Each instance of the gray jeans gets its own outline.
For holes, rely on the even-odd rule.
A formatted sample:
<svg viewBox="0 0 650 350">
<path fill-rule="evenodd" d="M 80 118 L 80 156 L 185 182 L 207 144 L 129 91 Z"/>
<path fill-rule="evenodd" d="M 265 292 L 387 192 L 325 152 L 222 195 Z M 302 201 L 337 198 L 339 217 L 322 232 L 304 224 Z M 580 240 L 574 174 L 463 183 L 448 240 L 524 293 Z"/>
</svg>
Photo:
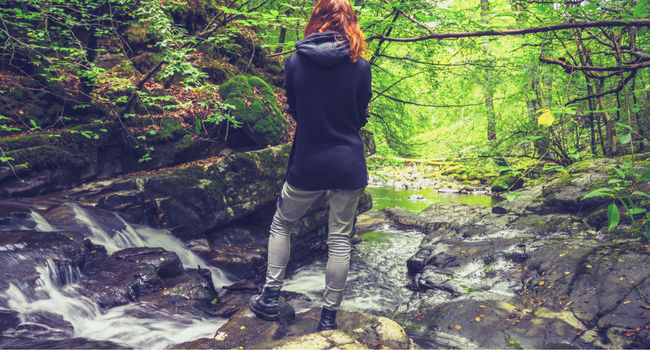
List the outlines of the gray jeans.
<svg viewBox="0 0 650 350">
<path fill-rule="evenodd" d="M 356 190 L 330 190 L 329 199 L 330 203 L 328 245 L 328 260 L 326 268 L 325 281 L 326 286 L 323 298 L 324 306 L 331 310 L 337 310 L 340 306 L 349 268 L 350 254 L 351 247 L 349 239 L 352 231 L 359 197 L 363 189 Z M 296 188 L 285 182 L 277 205 L 277 209 L 271 225 L 268 252 L 268 268 L 265 286 L 278 288 L 282 286 L 290 252 L 290 232 L 309 207 L 324 191 L 307 191 Z"/>
</svg>

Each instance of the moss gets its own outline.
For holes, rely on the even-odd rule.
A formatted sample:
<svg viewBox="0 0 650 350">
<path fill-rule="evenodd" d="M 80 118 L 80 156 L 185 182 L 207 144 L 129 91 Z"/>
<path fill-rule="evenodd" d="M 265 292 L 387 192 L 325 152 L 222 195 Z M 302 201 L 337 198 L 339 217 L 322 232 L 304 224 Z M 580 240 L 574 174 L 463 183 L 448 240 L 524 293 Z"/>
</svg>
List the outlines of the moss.
<svg viewBox="0 0 650 350">
<path fill-rule="evenodd" d="M 523 179 L 520 179 L 519 176 L 515 175 L 511 173 L 509 173 L 500 176 L 494 180 L 491 186 L 493 192 L 501 192 L 509 190 L 515 190 L 519 189 L 523 187 Z"/>
<path fill-rule="evenodd" d="M 244 130 L 254 141 L 263 146 L 275 144 L 278 140 L 284 136 L 287 130 L 286 121 L 279 109 L 272 90 L 270 86 L 260 78 L 254 77 L 237 76 L 224 84 L 220 87 L 219 92 L 225 103 L 236 107 L 229 112 L 239 121 L 242 122 Z"/>
<path fill-rule="evenodd" d="M 282 70 L 282 68 L 278 66 L 273 65 L 269 65 L 271 66 L 267 67 L 267 72 L 274 75 L 278 75 L 281 74 Z"/>
<path fill-rule="evenodd" d="M 80 168 L 90 163 L 91 159 L 85 154 L 76 154 L 51 146 L 37 146 L 30 148 L 6 152 L 6 156 L 14 159 L 14 165 L 26 164 L 28 170 L 34 170 L 64 166 L 69 166 L 75 168 Z"/>
<path fill-rule="evenodd" d="M 198 165 L 193 165 L 186 168 L 182 168 L 176 171 L 173 176 L 168 180 L 174 185 L 190 187 L 202 186 L 217 209 L 223 209 L 227 206 L 225 201 L 224 190 L 226 184 L 220 176 L 216 165 L 212 165 L 206 169 Z"/>
<path fill-rule="evenodd" d="M 28 164 L 28 169 L 33 170 L 63 166 L 70 166 L 76 169 L 96 160 L 91 158 L 92 151 L 107 144 L 115 133 L 119 131 L 120 127 L 118 123 L 98 123 L 79 126 L 54 134 L 44 133 L 8 138 L 0 140 L 0 147 L 6 152 L 8 156 L 14 158 L 14 164 Z M 108 130 L 103 133 L 100 129 Z"/>
<path fill-rule="evenodd" d="M 291 144 L 287 144 L 282 149 L 281 154 L 276 154 L 272 149 L 266 149 L 258 151 L 242 153 L 238 153 L 233 156 L 236 164 L 239 169 L 246 168 L 253 168 L 257 177 L 264 177 L 275 178 L 285 172 L 288 159 L 291 147 Z"/>
</svg>

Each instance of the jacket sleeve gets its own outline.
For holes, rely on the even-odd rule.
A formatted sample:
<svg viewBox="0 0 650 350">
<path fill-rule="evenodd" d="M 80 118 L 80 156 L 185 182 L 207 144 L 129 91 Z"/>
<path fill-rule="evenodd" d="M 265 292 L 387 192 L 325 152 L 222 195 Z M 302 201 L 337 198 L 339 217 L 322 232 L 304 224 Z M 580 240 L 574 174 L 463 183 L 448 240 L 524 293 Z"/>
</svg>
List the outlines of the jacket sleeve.
<svg viewBox="0 0 650 350">
<path fill-rule="evenodd" d="M 365 62 L 365 64 L 362 69 L 360 86 L 359 90 L 357 94 L 357 104 L 360 128 L 365 126 L 367 124 L 369 116 L 367 112 L 372 95 L 372 77 L 371 68 L 369 63 Z"/>
<path fill-rule="evenodd" d="M 292 63 L 293 61 L 291 56 L 285 61 L 285 77 L 283 87 L 285 89 L 286 101 L 287 106 L 284 111 L 291 115 L 296 122 L 298 119 L 297 112 L 296 99 L 295 92 L 293 87 L 292 80 L 293 67 Z"/>
</svg>

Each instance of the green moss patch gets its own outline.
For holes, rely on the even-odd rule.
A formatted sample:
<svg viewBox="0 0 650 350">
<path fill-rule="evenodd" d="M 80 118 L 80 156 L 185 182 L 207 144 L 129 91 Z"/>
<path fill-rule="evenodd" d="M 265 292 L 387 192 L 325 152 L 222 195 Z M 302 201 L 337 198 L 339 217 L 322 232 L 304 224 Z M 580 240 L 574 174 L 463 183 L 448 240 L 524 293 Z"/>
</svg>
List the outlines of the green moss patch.
<svg viewBox="0 0 650 350">
<path fill-rule="evenodd" d="M 286 120 L 279 109 L 273 91 L 269 85 L 259 78 L 253 77 L 237 76 L 224 84 L 220 87 L 219 92 L 225 103 L 234 106 L 230 111 L 231 115 L 241 122 L 245 132 L 257 143 L 264 146 L 276 144 L 287 132 Z"/>
</svg>

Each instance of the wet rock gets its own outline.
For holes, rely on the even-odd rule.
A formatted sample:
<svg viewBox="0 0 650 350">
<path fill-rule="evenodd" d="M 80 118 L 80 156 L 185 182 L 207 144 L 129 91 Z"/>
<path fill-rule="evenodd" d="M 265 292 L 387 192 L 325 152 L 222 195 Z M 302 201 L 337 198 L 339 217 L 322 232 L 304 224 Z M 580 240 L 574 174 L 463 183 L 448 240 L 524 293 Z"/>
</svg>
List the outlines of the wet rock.
<svg viewBox="0 0 650 350">
<path fill-rule="evenodd" d="M 14 230 L 27 229 L 27 230 L 35 228 L 37 224 L 33 219 L 29 208 L 16 203 L 0 203 L 0 231 Z"/>
<path fill-rule="evenodd" d="M 68 339 L 74 337 L 74 328 L 72 324 L 64 319 L 61 315 L 42 310 L 37 310 L 23 315 L 24 323 L 17 326 L 13 330 L 5 332 L 4 335 L 6 336 L 22 338 L 45 339 Z"/>
<path fill-rule="evenodd" d="M 382 211 L 392 220 L 400 224 L 407 226 L 416 227 L 420 228 L 426 232 L 429 232 L 444 227 L 450 226 L 453 223 L 450 221 L 440 221 L 432 220 L 426 217 L 417 215 L 398 207 L 392 208 L 384 208 Z"/>
<path fill-rule="evenodd" d="M 59 340 L 43 339 L 19 338 L 0 336 L 0 348 L 13 349 L 128 349 L 130 348 L 114 342 L 108 341 L 99 341 L 82 338 L 78 338 Z"/>
<path fill-rule="evenodd" d="M 148 302 L 154 304 L 158 308 L 165 309 L 174 312 L 186 313 L 187 312 L 202 317 L 208 317 L 215 316 L 215 305 L 219 301 L 211 278 L 210 271 L 206 269 L 201 269 L 201 271 L 206 271 L 208 276 L 196 269 L 187 269 L 186 273 L 173 277 L 162 280 L 164 287 L 138 298 L 138 301 Z"/>
<path fill-rule="evenodd" d="M 49 274 L 55 277 L 55 283 L 65 284 L 70 282 L 70 272 L 84 265 L 88 251 L 83 244 L 83 236 L 73 232 L 48 232 L 26 231 L 5 231 L 0 234 L 0 265 L 2 269 L 0 281 L 0 292 L 5 290 L 12 284 L 18 286 L 29 295 L 34 296 L 34 289 L 41 273 L 36 269 L 42 267 L 47 269 Z"/>
<path fill-rule="evenodd" d="M 157 274 L 153 267 L 142 262 L 137 262 L 125 260 L 116 256 L 104 256 L 93 260 L 84 266 L 83 273 L 89 278 L 80 282 L 82 294 L 88 297 L 102 307 L 106 308 L 110 308 L 127 304 L 131 302 L 138 301 L 141 296 L 162 290 L 164 285 L 161 279 Z"/>
<path fill-rule="evenodd" d="M 376 211 L 372 210 L 357 216 L 357 219 L 355 224 L 355 228 L 357 232 L 363 232 L 383 226 L 385 224 L 390 222 L 390 219 L 384 211 Z"/>
<path fill-rule="evenodd" d="M 357 348 L 362 349 L 378 347 L 400 349 L 412 349 L 412 344 L 402 327 L 387 318 L 339 310 L 336 317 L 340 330 L 317 332 L 317 328 L 320 316 L 320 309 L 316 308 L 304 313 L 296 315 L 294 320 L 290 317 L 274 322 L 264 321 L 258 318 L 247 308 L 242 308 L 218 331 L 213 339 L 200 339 L 190 342 L 176 345 L 172 348 L 222 348 L 251 347 L 265 349 L 277 348 L 282 349 L 310 349 Z"/>
<path fill-rule="evenodd" d="M 19 313 L 15 311 L 4 309 L 0 309 L 0 333 L 1 333 L 9 329 L 14 328 L 19 324 L 19 319 L 18 317 Z"/>
<path fill-rule="evenodd" d="M 425 200 L 426 198 L 424 196 L 420 195 L 412 195 L 407 198 L 410 200 Z"/>
<path fill-rule="evenodd" d="M 178 276 L 184 272 L 183 266 L 177 254 L 173 252 L 169 252 L 161 248 L 127 248 L 111 254 L 116 258 L 145 265 L 152 267 L 161 278 L 166 278 Z"/>
<path fill-rule="evenodd" d="M 410 302 L 413 309 L 397 319 L 421 347 L 500 348 L 511 346 L 555 348 L 564 344 L 582 348 L 639 346 L 645 342 L 638 334 L 645 328 L 649 314 L 643 305 L 649 305 L 650 286 L 647 282 L 650 272 L 640 267 L 650 263 L 650 248 L 637 239 L 621 239 L 603 244 L 596 239 L 596 232 L 586 225 L 583 218 L 568 214 L 537 215 L 528 209 L 537 202 L 530 200 L 519 208 L 505 204 L 506 214 L 494 214 L 490 209 L 454 203 L 441 203 L 430 206 L 415 217 L 408 217 L 412 222 L 449 222 L 450 226 L 429 232 L 422 242 L 420 250 L 406 262 L 410 272 L 414 274 L 414 286 L 420 293 L 419 300 Z"/>
</svg>

